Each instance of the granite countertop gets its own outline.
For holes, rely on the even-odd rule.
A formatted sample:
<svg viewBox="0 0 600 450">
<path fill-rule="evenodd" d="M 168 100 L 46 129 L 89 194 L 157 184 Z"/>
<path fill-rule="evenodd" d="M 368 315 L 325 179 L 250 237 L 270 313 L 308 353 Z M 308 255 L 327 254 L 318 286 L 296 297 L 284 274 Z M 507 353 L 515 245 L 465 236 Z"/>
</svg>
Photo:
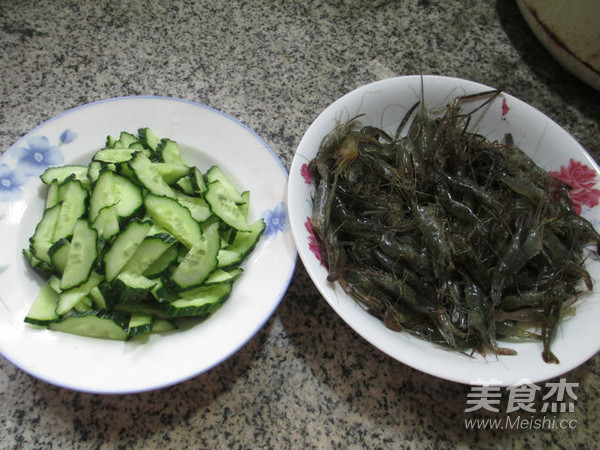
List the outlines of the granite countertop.
<svg viewBox="0 0 600 450">
<path fill-rule="evenodd" d="M 360 85 L 391 76 L 421 73 L 456 76 L 499 87 L 539 109 L 565 128 L 600 162 L 600 94 L 564 70 L 545 50 L 526 26 L 515 1 L 469 0 L 450 2 L 442 0 L 230 1 L 54 1 L 41 2 L 1 0 L 0 5 L 0 147 L 3 152 L 32 128 L 65 110 L 100 99 L 131 95 L 154 95 L 178 97 L 209 105 L 239 119 L 259 134 L 272 147 L 288 169 L 296 146 L 310 123 L 333 100 Z M 217 367 L 186 382 L 156 391 L 129 395 L 94 395 L 65 390 L 30 377 L 0 356 L 0 448 L 377 448 L 502 447 L 525 448 L 590 448 L 600 440 L 600 359 L 596 356 L 566 376 L 569 382 L 579 383 L 573 413 L 553 414 L 554 419 L 568 418 L 576 427 L 523 426 L 505 430 L 467 429 L 464 420 L 478 415 L 465 412 L 469 387 L 428 376 L 399 363 L 373 348 L 344 324 L 321 297 L 299 261 L 288 291 L 271 319 L 244 347 Z M 506 418 L 502 413 L 482 417 Z"/>
</svg>

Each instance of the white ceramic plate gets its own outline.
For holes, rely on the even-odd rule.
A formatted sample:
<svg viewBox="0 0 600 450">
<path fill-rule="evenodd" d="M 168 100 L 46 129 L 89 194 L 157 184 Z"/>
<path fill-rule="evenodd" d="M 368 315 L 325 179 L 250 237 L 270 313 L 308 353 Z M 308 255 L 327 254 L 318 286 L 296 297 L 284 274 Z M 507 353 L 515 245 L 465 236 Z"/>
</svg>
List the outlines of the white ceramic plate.
<svg viewBox="0 0 600 450">
<path fill-rule="evenodd" d="M 188 101 L 158 97 L 125 97 L 101 101 L 70 110 L 39 126 L 13 145 L 0 159 L 0 354 L 23 370 L 50 383 L 76 390 L 98 393 L 128 393 L 144 391 L 175 384 L 208 370 L 233 354 L 259 330 L 276 309 L 288 286 L 295 266 L 296 252 L 288 224 L 286 201 L 287 171 L 267 144 L 250 129 L 231 117 L 212 108 Z M 103 146 L 107 135 L 118 136 L 121 130 L 136 132 L 141 127 L 150 127 L 159 137 L 168 137 L 178 142 L 185 160 L 203 171 L 217 163 L 240 189 L 251 191 L 250 219 L 266 218 L 267 230 L 244 265 L 245 272 L 236 282 L 229 298 L 213 316 L 190 329 L 161 336 L 153 334 L 147 342 L 115 342 L 60 333 L 27 326 L 23 320 L 42 283 L 42 278 L 28 267 L 21 253 L 41 216 L 44 191 L 37 175 L 48 165 L 87 164 L 94 152 Z"/>
<path fill-rule="evenodd" d="M 416 369 L 438 377 L 467 384 L 490 382 L 499 385 L 510 385 L 524 379 L 537 382 L 561 375 L 586 361 L 600 349 L 600 338 L 597 332 L 597 323 L 600 318 L 600 296 L 595 293 L 587 297 L 581 304 L 575 317 L 565 320 L 551 348 L 561 361 L 560 365 L 544 363 L 541 357 L 542 343 L 505 344 L 519 351 L 517 356 L 487 357 L 476 356 L 472 358 L 440 349 L 424 341 L 404 333 L 391 331 L 355 303 L 336 283 L 326 281 L 327 272 L 314 251 L 315 242 L 307 222 L 312 212 L 312 197 L 314 190 L 306 165 L 315 155 L 323 137 L 333 129 L 337 121 L 343 121 L 361 114 L 360 122 L 364 125 L 370 124 L 394 133 L 401 119 L 412 105 L 421 98 L 421 79 L 418 75 L 383 80 L 358 88 L 336 101 L 322 112 L 309 128 L 300 142 L 290 170 L 288 193 L 291 227 L 299 254 L 310 276 L 325 299 L 344 321 L 365 339 L 390 356 Z M 501 140 L 506 132 L 511 132 L 517 144 L 547 170 L 570 172 L 574 180 L 587 174 L 589 183 L 581 193 L 582 213 L 597 226 L 600 220 L 600 207 L 596 206 L 598 198 L 592 186 L 598 181 L 599 167 L 576 141 L 555 123 L 538 111 L 508 94 L 503 94 L 486 108 L 481 110 L 473 119 L 471 126 L 490 138 Z M 487 86 L 465 80 L 436 76 L 423 76 L 425 103 L 431 109 L 442 108 L 456 96 L 489 90 Z M 589 264 L 593 279 L 598 280 L 600 273 L 599 263 L 595 262 Z"/>
</svg>

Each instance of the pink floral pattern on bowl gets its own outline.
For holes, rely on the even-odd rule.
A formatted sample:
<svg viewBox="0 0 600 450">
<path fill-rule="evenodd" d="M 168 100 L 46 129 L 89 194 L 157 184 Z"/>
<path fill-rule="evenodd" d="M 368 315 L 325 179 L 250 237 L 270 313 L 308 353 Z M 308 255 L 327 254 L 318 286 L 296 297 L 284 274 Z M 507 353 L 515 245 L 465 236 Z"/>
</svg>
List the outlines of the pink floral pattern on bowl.
<svg viewBox="0 0 600 450">
<path fill-rule="evenodd" d="M 307 217 L 305 222 L 305 226 L 309 234 L 308 241 L 309 250 L 314 254 L 317 259 L 321 264 L 321 265 L 325 266 L 322 256 L 320 248 L 318 244 L 315 232 L 312 223 L 311 218 Z"/>
<path fill-rule="evenodd" d="M 571 158 L 569 162 L 568 166 L 562 166 L 559 171 L 551 171 L 550 174 L 559 180 L 570 186 L 569 195 L 574 205 L 575 210 L 577 214 L 581 214 L 583 205 L 592 208 L 598 205 L 600 200 L 600 190 L 593 187 L 597 182 L 597 174 L 593 169 L 582 163 Z"/>
<path fill-rule="evenodd" d="M 312 176 L 308 167 L 308 164 L 304 163 L 301 167 L 301 175 L 304 180 L 306 184 L 312 184 Z"/>
</svg>

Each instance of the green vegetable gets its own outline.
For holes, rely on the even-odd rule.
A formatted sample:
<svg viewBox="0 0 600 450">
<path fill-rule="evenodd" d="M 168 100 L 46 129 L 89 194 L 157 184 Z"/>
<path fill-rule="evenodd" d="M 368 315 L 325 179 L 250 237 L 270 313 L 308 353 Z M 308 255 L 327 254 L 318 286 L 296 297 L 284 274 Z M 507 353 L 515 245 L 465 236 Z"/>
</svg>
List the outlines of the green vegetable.
<svg viewBox="0 0 600 450">
<path fill-rule="evenodd" d="M 262 219 L 249 224 L 247 218 L 249 192 L 240 193 L 219 167 L 213 165 L 203 174 L 198 168 L 187 165 L 176 142 L 170 139 L 161 139 L 148 128 L 142 128 L 135 134 L 123 131 L 117 138 L 108 135 L 105 147 L 94 154 L 89 165 L 71 165 L 49 168 L 40 177 L 49 188 L 43 215 L 23 253 L 27 262 L 47 279 L 25 317 L 25 322 L 53 330 L 97 338 L 127 340 L 136 336 L 177 330 L 177 317 L 204 318 L 214 312 L 229 296 L 234 282 L 243 272 L 240 265 L 259 240 L 265 227 Z"/>
</svg>

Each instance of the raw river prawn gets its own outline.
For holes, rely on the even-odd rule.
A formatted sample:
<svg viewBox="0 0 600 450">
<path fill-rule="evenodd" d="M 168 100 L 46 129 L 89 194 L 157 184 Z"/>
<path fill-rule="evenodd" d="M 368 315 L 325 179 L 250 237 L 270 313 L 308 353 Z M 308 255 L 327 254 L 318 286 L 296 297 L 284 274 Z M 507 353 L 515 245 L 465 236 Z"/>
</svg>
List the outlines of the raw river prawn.
<svg viewBox="0 0 600 450">
<path fill-rule="evenodd" d="M 419 101 L 409 110 L 393 136 L 374 126 L 360 126 L 358 117 L 336 126 L 324 139 L 309 166 L 316 187 L 311 220 L 330 281 L 337 281 L 346 292 L 391 329 L 408 332 L 448 349 L 467 353 L 512 355 L 516 353 L 513 349 L 500 346 L 499 341 L 540 340 L 543 344 L 542 359 L 548 363 L 560 362 L 550 348 L 562 317 L 574 313 L 574 303 L 583 290 L 592 290 L 592 280 L 584 265 L 586 245 L 599 245 L 600 237 L 588 221 L 576 214 L 568 193 L 568 187 L 539 167 L 513 143 L 512 135 L 506 135 L 503 142 L 491 142 L 481 135 L 467 130 L 473 112 L 490 102 L 501 93 L 495 90 L 456 98 L 447 107 L 441 117 L 433 117 Z M 481 100 L 479 107 L 464 113 L 466 103 Z"/>
</svg>

